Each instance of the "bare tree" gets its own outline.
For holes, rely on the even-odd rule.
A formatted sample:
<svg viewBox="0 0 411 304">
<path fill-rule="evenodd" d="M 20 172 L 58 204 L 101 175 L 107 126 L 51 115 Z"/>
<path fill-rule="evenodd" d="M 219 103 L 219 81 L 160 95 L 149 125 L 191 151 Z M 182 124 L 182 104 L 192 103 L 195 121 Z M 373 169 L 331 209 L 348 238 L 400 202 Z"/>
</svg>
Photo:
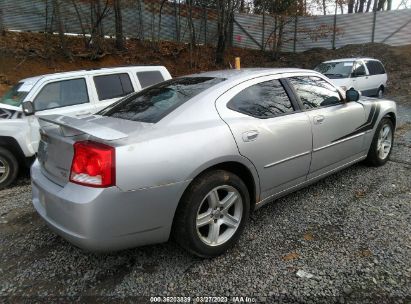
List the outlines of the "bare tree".
<svg viewBox="0 0 411 304">
<path fill-rule="evenodd" d="M 85 48 L 87 48 L 89 47 L 89 43 L 86 36 L 86 32 L 85 27 L 83 21 L 83 17 L 82 19 L 81 13 L 77 5 L 75 0 L 72 0 L 73 5 L 75 9 L 77 17 L 78 18 L 80 27 L 82 34 L 84 45 Z"/>
<path fill-rule="evenodd" d="M 354 13 L 354 8 L 355 0 L 349 0 L 348 3 L 348 13 Z"/>
<path fill-rule="evenodd" d="M 160 41 L 161 28 L 162 14 L 163 7 L 165 3 L 168 0 L 162 0 L 161 3 L 159 11 L 159 15 L 158 30 L 157 39 Z"/>
<path fill-rule="evenodd" d="M 380 11 L 384 10 L 384 7 L 387 0 L 378 0 L 377 9 L 375 10 Z"/>
<path fill-rule="evenodd" d="M 216 0 L 217 14 L 218 16 L 217 21 L 218 39 L 217 43 L 215 60 L 218 65 L 224 63 L 224 57 L 228 39 L 229 39 L 229 27 L 233 19 L 234 15 L 234 11 L 238 8 L 239 4 L 239 0 Z"/>
<path fill-rule="evenodd" d="M 121 4 L 121 0 L 114 0 L 113 2 L 115 18 L 115 44 L 117 49 L 119 50 L 123 50 L 124 49 L 124 45 L 123 28 L 122 23 Z"/>
<path fill-rule="evenodd" d="M 62 20 L 60 8 L 60 4 L 59 0 L 53 0 L 53 7 L 56 20 L 57 24 L 58 31 L 61 49 L 66 57 L 71 59 L 72 57 L 71 52 L 69 51 L 65 37 L 64 25 Z"/>
</svg>

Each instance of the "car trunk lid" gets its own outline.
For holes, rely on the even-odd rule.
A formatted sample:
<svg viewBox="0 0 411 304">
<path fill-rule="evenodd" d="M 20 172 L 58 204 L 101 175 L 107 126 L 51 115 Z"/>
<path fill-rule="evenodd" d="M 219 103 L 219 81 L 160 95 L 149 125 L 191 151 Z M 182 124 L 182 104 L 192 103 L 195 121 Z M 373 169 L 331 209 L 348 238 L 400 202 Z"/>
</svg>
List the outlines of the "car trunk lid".
<svg viewBox="0 0 411 304">
<path fill-rule="evenodd" d="M 135 132 L 144 128 L 147 124 L 132 122 L 127 122 L 125 126 L 120 119 L 107 118 L 96 116 L 77 118 L 58 115 L 48 115 L 39 117 L 41 127 L 40 130 L 40 140 L 38 152 L 38 159 L 44 175 L 57 184 L 63 186 L 69 181 L 71 166 L 74 154 L 74 150 L 73 146 L 75 142 L 86 140 L 90 140 L 103 143 L 114 146 L 118 145 L 118 140 L 126 139 L 131 132 Z"/>
</svg>

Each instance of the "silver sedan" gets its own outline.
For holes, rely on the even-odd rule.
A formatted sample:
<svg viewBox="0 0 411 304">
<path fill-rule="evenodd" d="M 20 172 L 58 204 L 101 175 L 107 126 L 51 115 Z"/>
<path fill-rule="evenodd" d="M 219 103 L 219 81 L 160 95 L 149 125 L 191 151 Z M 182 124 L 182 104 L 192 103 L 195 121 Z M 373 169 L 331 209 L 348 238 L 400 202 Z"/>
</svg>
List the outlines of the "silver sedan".
<svg viewBox="0 0 411 304">
<path fill-rule="evenodd" d="M 94 251 L 113 250 L 167 241 L 172 235 L 182 247 L 201 257 L 212 257 L 220 254 L 236 243 L 252 210 L 357 162 L 365 160 L 369 165 L 382 166 L 390 156 L 396 122 L 396 105 L 393 101 L 360 97 L 358 92 L 351 90 L 344 92 L 337 88 L 324 76 L 314 71 L 294 69 L 243 69 L 202 73 L 170 80 L 153 86 L 125 98 L 92 116 L 76 118 L 55 115 L 43 117 L 38 158 L 31 170 L 34 207 L 53 230 L 77 246 Z"/>
</svg>

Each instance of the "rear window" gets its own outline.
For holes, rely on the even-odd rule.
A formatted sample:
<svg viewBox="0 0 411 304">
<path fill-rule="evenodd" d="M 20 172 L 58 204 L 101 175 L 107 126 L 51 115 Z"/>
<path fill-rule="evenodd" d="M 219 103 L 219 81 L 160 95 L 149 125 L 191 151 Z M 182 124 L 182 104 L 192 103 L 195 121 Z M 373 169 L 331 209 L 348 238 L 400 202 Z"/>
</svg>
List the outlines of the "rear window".
<svg viewBox="0 0 411 304">
<path fill-rule="evenodd" d="M 144 71 L 140 72 L 137 72 L 137 76 L 142 88 L 146 88 L 147 87 L 161 82 L 165 80 L 164 79 L 160 71 Z"/>
<path fill-rule="evenodd" d="M 129 120 L 150 123 L 156 123 L 184 103 L 195 96 L 224 80 L 223 78 L 203 77 L 187 77 L 185 78 L 177 78 L 154 85 L 121 100 L 97 113 L 99 115 L 112 117 Z"/>
<path fill-rule="evenodd" d="M 124 96 L 134 92 L 134 91 L 129 75 L 126 73 L 121 73 L 117 74 L 114 74 L 97 76 L 93 77 L 98 95 L 99 100 L 105 100 Z"/>
</svg>

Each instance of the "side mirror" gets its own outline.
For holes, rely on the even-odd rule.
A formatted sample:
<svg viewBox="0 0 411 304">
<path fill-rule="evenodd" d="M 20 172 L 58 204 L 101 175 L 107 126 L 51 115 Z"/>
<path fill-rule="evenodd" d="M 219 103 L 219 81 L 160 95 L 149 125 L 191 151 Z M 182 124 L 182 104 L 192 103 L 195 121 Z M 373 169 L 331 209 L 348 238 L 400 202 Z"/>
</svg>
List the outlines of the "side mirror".
<svg viewBox="0 0 411 304">
<path fill-rule="evenodd" d="M 23 113 L 27 116 L 35 115 L 34 114 L 35 112 L 33 103 L 31 101 L 27 101 L 23 103 L 22 106 Z"/>
<path fill-rule="evenodd" d="M 354 89 L 350 88 L 352 89 L 347 90 L 346 93 L 346 100 L 347 102 L 354 101 L 358 101 L 360 97 L 360 93 Z"/>
</svg>

